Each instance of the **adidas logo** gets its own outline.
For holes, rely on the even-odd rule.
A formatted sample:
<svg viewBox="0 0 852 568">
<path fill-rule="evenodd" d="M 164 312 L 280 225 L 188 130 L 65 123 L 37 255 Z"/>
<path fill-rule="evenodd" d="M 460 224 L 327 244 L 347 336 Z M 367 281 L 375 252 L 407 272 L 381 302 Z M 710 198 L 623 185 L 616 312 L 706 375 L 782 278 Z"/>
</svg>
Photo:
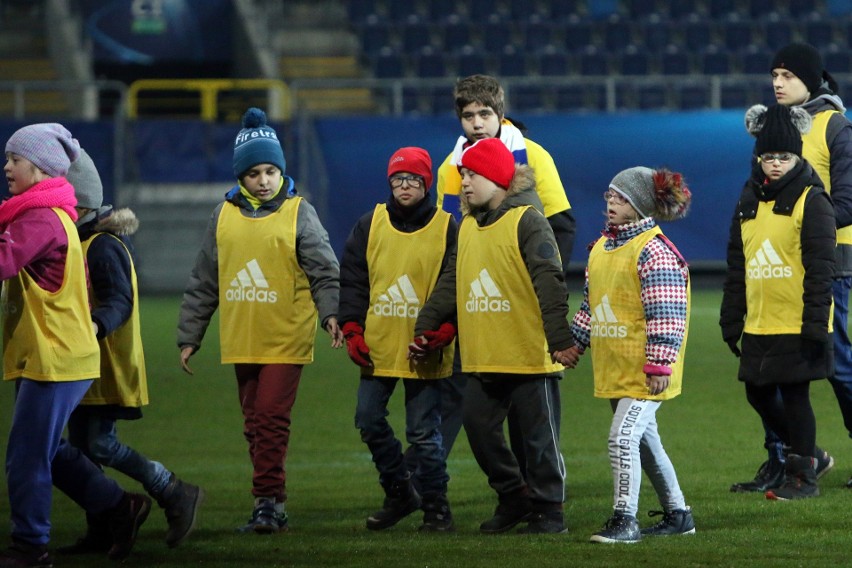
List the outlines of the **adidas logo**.
<svg viewBox="0 0 852 568">
<path fill-rule="evenodd" d="M 483 269 L 479 274 L 477 279 L 472 282 L 470 286 L 469 298 L 465 304 L 466 311 L 470 313 L 479 312 L 507 312 L 511 311 L 511 306 L 510 301 L 505 299 L 486 269 Z"/>
<path fill-rule="evenodd" d="M 420 301 L 407 274 L 398 278 L 396 283 L 388 288 L 386 292 L 378 297 L 377 301 L 373 306 L 373 313 L 378 316 L 389 317 L 416 318 L 419 313 L 420 307 Z"/>
<path fill-rule="evenodd" d="M 277 302 L 277 292 L 269 289 L 269 285 L 256 259 L 253 259 L 246 264 L 246 267 L 240 270 L 230 284 L 230 288 L 226 292 L 226 300 L 237 302 L 243 301 L 250 302 L 273 303 Z"/>
<path fill-rule="evenodd" d="M 617 338 L 624 338 L 627 334 L 627 327 L 624 325 L 619 325 L 616 317 L 610 305 L 608 295 L 605 295 L 601 298 L 601 302 L 592 311 L 590 323 L 591 325 L 591 336 Z"/>
<path fill-rule="evenodd" d="M 766 239 L 754 256 L 747 264 L 747 278 L 753 279 L 788 278 L 792 276 L 792 267 L 785 265 L 770 243 L 769 239 Z"/>
</svg>

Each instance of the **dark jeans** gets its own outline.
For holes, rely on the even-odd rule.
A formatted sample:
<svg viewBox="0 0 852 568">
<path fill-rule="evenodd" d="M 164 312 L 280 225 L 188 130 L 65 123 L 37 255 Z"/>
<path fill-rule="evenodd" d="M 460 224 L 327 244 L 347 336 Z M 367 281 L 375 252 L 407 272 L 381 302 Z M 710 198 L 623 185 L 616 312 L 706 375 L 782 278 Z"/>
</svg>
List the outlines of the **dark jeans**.
<svg viewBox="0 0 852 568">
<path fill-rule="evenodd" d="M 446 494 L 449 477 L 446 470 L 446 454 L 439 429 L 441 417 L 441 383 L 447 379 L 426 380 L 422 379 L 404 379 L 406 423 L 406 439 L 412 450 L 416 465 L 411 470 L 416 472 L 419 489 L 423 494 Z M 388 403 L 400 379 L 384 377 L 362 377 L 359 384 L 355 423 L 360 432 L 362 441 L 367 444 L 379 474 L 379 482 L 387 489 L 395 481 L 403 479 L 408 475 L 409 469 L 404 462 L 401 442 L 396 438 L 388 419 Z"/>
<path fill-rule="evenodd" d="M 256 497 L 274 498 L 276 502 L 287 501 L 285 465 L 290 436 L 291 412 L 295 400 L 303 366 L 288 364 L 236 364 L 235 369 L 238 385 L 238 392 L 244 419 L 244 436 L 249 446 L 249 453 L 253 468 L 253 483 L 252 494 Z"/>
</svg>

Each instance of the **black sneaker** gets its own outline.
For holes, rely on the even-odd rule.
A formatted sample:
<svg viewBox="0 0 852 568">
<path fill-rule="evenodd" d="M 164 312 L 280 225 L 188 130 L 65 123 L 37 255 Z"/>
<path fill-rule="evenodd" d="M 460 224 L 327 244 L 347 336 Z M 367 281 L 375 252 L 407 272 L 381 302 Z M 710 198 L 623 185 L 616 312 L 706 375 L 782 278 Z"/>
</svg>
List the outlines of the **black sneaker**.
<svg viewBox="0 0 852 568">
<path fill-rule="evenodd" d="M 630 544 L 639 542 L 642 537 L 637 521 L 635 517 L 616 512 L 607 521 L 603 529 L 590 537 L 590 542 L 601 543 L 619 543 Z"/>
<path fill-rule="evenodd" d="M 42 567 L 51 568 L 53 564 L 50 554 L 45 546 L 26 543 L 22 541 L 13 540 L 13 543 L 4 551 L 0 552 L 0 566 L 5 567 Z"/>
<path fill-rule="evenodd" d="M 244 533 L 252 533 L 264 535 L 277 533 L 288 530 L 288 516 L 285 509 L 278 513 L 275 507 L 275 502 L 271 499 L 259 498 L 257 501 L 251 517 L 246 524 L 236 529 L 237 532 Z"/>
<path fill-rule="evenodd" d="M 564 516 L 562 511 L 549 511 L 547 512 L 536 512 L 531 514 L 528 525 L 517 532 L 524 534 L 565 534 L 569 532 L 564 525 Z"/>
<path fill-rule="evenodd" d="M 532 514 L 529 499 L 525 498 L 520 498 L 516 499 L 506 500 L 499 503 L 492 518 L 480 524 L 480 532 L 487 534 L 496 534 L 505 532 L 513 528 L 518 524 L 529 519 Z"/>
<path fill-rule="evenodd" d="M 678 509 L 666 512 L 664 511 L 649 511 L 649 517 L 662 516 L 662 520 L 651 527 L 647 527 L 641 530 L 642 536 L 660 536 L 683 535 L 691 535 L 696 533 L 695 526 L 690 506 L 683 509 Z"/>
<path fill-rule="evenodd" d="M 835 459 L 826 451 L 818 448 L 816 459 L 816 466 L 815 470 L 817 479 L 821 478 L 833 468 L 835 464 Z"/>
<path fill-rule="evenodd" d="M 422 501 L 423 519 L 423 523 L 417 530 L 424 532 L 449 532 L 455 530 L 453 524 L 453 519 L 448 502 L 445 496 L 441 495 L 439 496 L 424 496 Z"/>
<path fill-rule="evenodd" d="M 382 530 L 393 526 L 401 520 L 421 507 L 422 501 L 418 493 L 414 489 L 409 476 L 399 479 L 384 488 L 386 494 L 382 508 L 369 516 L 366 521 L 366 528 L 370 530 Z"/>
<path fill-rule="evenodd" d="M 108 557 L 113 560 L 123 560 L 129 555 L 135 543 L 139 528 L 147 518 L 151 508 L 152 501 L 148 496 L 144 495 L 126 492 L 117 506 L 108 512 L 109 524 L 113 539 L 113 543 L 108 552 Z"/>
<path fill-rule="evenodd" d="M 778 488 L 785 482 L 785 463 L 777 459 L 770 459 L 761 464 L 753 481 L 735 483 L 730 488 L 730 492 L 760 492 L 764 493 L 768 490 Z"/>
</svg>

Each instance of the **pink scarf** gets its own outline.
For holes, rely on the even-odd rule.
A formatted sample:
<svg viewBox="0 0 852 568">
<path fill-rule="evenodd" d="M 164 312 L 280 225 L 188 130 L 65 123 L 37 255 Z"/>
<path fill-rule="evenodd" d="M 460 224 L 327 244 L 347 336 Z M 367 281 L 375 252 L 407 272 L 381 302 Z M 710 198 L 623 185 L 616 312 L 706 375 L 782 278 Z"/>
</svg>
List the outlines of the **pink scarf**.
<svg viewBox="0 0 852 568">
<path fill-rule="evenodd" d="M 73 186 L 63 177 L 56 177 L 47 179 L 32 186 L 23 193 L 11 197 L 0 204 L 0 230 L 4 230 L 12 222 L 27 210 L 38 208 L 60 208 L 70 215 L 72 221 L 77 221 L 78 215 L 74 207 L 77 203 Z"/>
</svg>

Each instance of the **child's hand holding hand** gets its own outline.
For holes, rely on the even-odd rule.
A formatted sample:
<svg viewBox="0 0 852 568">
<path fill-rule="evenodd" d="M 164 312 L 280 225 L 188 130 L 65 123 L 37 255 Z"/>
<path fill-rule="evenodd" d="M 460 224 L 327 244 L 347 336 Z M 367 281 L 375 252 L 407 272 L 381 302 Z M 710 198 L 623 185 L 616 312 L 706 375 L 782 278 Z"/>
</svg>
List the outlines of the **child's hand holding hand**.
<svg viewBox="0 0 852 568">
<path fill-rule="evenodd" d="M 372 367 L 373 364 L 369 356 L 370 351 L 365 341 L 363 327 L 354 322 L 346 322 L 342 328 L 342 334 L 346 340 L 346 345 L 348 354 L 351 360 L 361 367 Z"/>
<path fill-rule="evenodd" d="M 648 388 L 648 393 L 651 395 L 658 395 L 664 392 L 668 387 L 670 383 L 670 377 L 667 375 L 646 375 L 646 384 Z"/>
<path fill-rule="evenodd" d="M 552 362 L 557 362 L 570 369 L 575 368 L 579 360 L 581 353 L 580 349 L 575 344 L 570 347 L 560 351 L 554 351 L 551 355 Z"/>
<path fill-rule="evenodd" d="M 325 327 L 326 330 L 332 338 L 332 348 L 339 348 L 343 346 L 344 340 L 344 333 L 340 328 L 336 317 L 329 317 L 326 322 Z"/>
</svg>

